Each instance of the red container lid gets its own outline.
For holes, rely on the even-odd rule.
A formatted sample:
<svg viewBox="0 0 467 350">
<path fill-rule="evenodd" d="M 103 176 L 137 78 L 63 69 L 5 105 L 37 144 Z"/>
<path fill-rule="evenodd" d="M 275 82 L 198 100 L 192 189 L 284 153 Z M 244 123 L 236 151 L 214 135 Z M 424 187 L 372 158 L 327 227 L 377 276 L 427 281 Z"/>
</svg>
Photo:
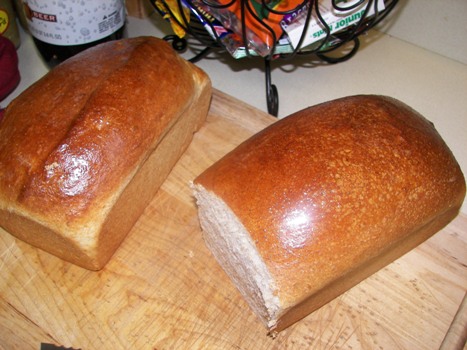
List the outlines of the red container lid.
<svg viewBox="0 0 467 350">
<path fill-rule="evenodd" d="M 8 39 L 6 37 L 0 36 L 0 101 L 4 99 L 7 95 L 15 89 L 18 84 L 20 80 L 20 75 L 18 67 L 18 58 L 16 49 L 13 43 Z"/>
</svg>

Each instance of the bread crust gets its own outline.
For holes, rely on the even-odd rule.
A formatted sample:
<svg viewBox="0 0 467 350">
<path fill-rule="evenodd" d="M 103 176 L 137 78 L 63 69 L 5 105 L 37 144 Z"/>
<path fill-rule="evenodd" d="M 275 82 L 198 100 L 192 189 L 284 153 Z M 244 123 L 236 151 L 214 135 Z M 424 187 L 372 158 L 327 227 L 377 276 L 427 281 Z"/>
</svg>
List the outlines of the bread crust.
<svg viewBox="0 0 467 350">
<path fill-rule="evenodd" d="M 192 135 L 205 120 L 210 101 L 211 85 L 208 76 L 198 68 L 178 56 L 165 41 L 151 37 L 139 37 L 101 44 L 64 62 L 25 91 L 8 106 L 0 128 L 0 224 L 14 235 L 57 256 L 89 269 L 101 269 L 115 251 L 150 199 L 160 185 L 191 140 Z M 139 174 L 141 170 L 155 173 L 156 181 L 148 181 Z M 31 230 L 24 231 L 25 221 L 30 221 Z M 160 162 L 151 158 L 157 152 Z M 135 200 L 125 204 L 122 198 Z"/>
<path fill-rule="evenodd" d="M 465 180 L 454 156 L 430 122 L 402 102 L 389 97 L 369 95 L 360 95 L 339 99 L 305 109 L 279 121 L 246 141 L 199 176 L 194 183 L 202 186 L 226 203 L 249 233 L 274 280 L 282 311 L 282 319 L 274 328 L 277 332 L 325 303 L 417 245 L 439 230 L 456 216 L 465 196 Z"/>
</svg>

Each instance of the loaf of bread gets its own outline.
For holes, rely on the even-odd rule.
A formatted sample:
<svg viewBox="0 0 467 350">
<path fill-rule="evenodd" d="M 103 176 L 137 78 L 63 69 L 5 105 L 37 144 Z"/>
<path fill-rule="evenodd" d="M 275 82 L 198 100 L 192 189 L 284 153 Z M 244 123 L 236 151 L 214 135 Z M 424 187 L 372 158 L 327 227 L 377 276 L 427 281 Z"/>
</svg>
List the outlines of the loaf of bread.
<svg viewBox="0 0 467 350">
<path fill-rule="evenodd" d="M 305 109 L 279 121 L 250 138 L 206 170 L 194 180 L 193 186 L 204 236 L 207 246 L 259 318 L 272 333 L 278 332 L 309 314 L 419 244 L 438 231 L 457 215 L 465 195 L 465 180 L 455 158 L 431 123 L 400 101 L 388 97 L 365 95 L 339 99 Z"/>
<path fill-rule="evenodd" d="M 26 90 L 8 106 L 0 125 L 0 225 L 16 237 L 74 264 L 93 270 L 101 269 L 114 253 L 153 197 L 206 118 L 211 98 L 211 84 L 207 75 L 197 67 L 178 56 L 167 42 L 151 37 L 140 37 L 106 43 L 95 47 L 64 62 Z"/>
</svg>

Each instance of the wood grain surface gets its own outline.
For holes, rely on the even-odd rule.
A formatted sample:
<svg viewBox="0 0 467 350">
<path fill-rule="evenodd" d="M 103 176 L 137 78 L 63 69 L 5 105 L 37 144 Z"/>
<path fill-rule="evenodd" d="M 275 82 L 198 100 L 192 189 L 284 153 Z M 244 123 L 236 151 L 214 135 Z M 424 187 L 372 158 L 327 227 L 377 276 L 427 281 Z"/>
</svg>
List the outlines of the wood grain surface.
<svg viewBox="0 0 467 350">
<path fill-rule="evenodd" d="M 0 228 L 0 349 L 40 349 L 41 342 L 79 349 L 333 349 L 438 349 L 448 333 L 467 289 L 467 217 L 461 214 L 443 230 L 418 247 L 272 339 L 251 311 L 204 245 L 199 227 L 195 205 L 189 186 L 190 181 L 212 163 L 252 134 L 272 123 L 275 119 L 215 90 L 208 120 L 147 209 L 106 267 L 98 272 L 91 272 L 70 264 L 15 239 Z M 450 341 L 459 343 L 459 338 Z"/>
</svg>

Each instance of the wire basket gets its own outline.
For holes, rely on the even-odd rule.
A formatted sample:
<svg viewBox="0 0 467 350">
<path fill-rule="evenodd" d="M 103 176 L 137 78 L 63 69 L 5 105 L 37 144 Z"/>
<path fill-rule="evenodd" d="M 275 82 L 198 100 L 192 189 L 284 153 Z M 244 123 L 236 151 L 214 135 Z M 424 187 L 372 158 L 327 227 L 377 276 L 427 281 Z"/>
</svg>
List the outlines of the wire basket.
<svg viewBox="0 0 467 350">
<path fill-rule="evenodd" d="M 170 20 L 175 35 L 168 35 L 164 39 L 171 42 L 175 49 L 181 51 L 187 48 L 187 37 L 192 37 L 205 47 L 200 53 L 189 60 L 195 63 L 215 49 L 226 50 L 236 59 L 247 57 L 263 57 L 265 65 L 266 94 L 268 113 L 277 116 L 278 112 L 279 100 L 277 88 L 272 84 L 270 62 L 276 59 L 290 59 L 298 55 L 313 55 L 323 61 L 333 64 L 345 61 L 354 56 L 360 47 L 359 37 L 384 19 L 397 5 L 399 0 L 220 0 L 149 0 L 164 19 Z M 346 49 L 338 56 L 329 54 L 341 49 L 345 45 Z"/>
</svg>

